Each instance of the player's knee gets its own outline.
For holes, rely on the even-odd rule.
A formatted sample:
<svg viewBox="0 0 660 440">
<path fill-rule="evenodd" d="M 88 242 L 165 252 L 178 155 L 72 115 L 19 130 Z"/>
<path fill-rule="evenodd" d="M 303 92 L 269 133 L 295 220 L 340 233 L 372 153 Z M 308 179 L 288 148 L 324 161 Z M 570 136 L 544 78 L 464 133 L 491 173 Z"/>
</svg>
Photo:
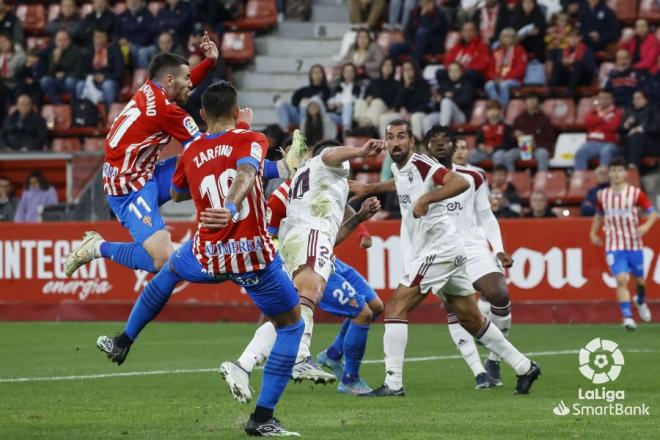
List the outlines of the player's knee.
<svg viewBox="0 0 660 440">
<path fill-rule="evenodd" d="M 510 300 L 508 290 L 506 285 L 501 285 L 497 285 L 489 286 L 481 291 L 484 298 L 491 304 L 497 307 L 503 307 L 509 304 Z"/>
<path fill-rule="evenodd" d="M 373 313 L 369 306 L 365 305 L 358 315 L 353 319 L 354 322 L 360 324 L 369 324 L 372 322 L 373 318 Z"/>
<path fill-rule="evenodd" d="M 383 302 L 379 299 L 381 298 L 375 298 L 368 303 L 368 305 L 372 313 L 372 317 L 375 319 L 378 316 L 383 313 L 384 307 Z"/>
<path fill-rule="evenodd" d="M 623 287 L 627 286 L 628 281 L 628 277 L 627 274 L 621 274 L 617 275 L 615 279 L 616 279 L 617 287 Z"/>
</svg>

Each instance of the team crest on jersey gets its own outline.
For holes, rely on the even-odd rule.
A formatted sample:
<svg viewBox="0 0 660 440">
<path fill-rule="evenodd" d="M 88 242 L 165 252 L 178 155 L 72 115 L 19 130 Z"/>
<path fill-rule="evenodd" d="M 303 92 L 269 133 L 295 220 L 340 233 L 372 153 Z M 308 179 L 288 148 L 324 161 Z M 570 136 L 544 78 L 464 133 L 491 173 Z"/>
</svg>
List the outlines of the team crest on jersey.
<svg viewBox="0 0 660 440">
<path fill-rule="evenodd" d="M 351 307 L 357 308 L 359 306 L 358 302 L 354 299 L 350 298 L 348 302 Z"/>
<path fill-rule="evenodd" d="M 191 136 L 193 136 L 199 132 L 199 129 L 193 118 L 189 116 L 187 116 L 183 121 L 184 128 L 188 131 Z"/>
<path fill-rule="evenodd" d="M 254 141 L 251 145 L 251 156 L 260 162 L 261 158 L 262 149 L 260 144 Z"/>
<path fill-rule="evenodd" d="M 148 226 L 148 227 L 152 227 L 152 220 L 150 216 L 143 216 L 142 220 L 144 224 Z"/>
<path fill-rule="evenodd" d="M 410 171 L 408 173 L 408 179 L 410 183 L 412 183 L 414 178 L 413 173 L 414 172 Z"/>
</svg>

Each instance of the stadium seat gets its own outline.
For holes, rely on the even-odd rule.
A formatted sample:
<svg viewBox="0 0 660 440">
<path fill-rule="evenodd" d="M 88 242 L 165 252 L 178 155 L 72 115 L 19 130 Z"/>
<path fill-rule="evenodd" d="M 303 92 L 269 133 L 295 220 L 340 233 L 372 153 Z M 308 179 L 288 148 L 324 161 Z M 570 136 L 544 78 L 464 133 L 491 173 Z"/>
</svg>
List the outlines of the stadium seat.
<svg viewBox="0 0 660 440">
<path fill-rule="evenodd" d="M 380 181 L 380 173 L 378 172 L 357 172 L 355 175 L 355 180 L 356 180 L 363 183 L 375 183 Z"/>
<path fill-rule="evenodd" d="M 618 19 L 623 22 L 629 23 L 633 23 L 637 16 L 637 0 L 607 0 L 606 2 L 607 6 L 614 10 Z"/>
<path fill-rule="evenodd" d="M 68 130 L 71 126 L 72 119 L 71 108 L 69 105 L 63 104 L 48 104 L 44 105 L 41 113 L 46 121 L 48 129 L 57 131 Z"/>
<path fill-rule="evenodd" d="M 578 104 L 576 120 L 575 122 L 578 124 L 584 124 L 584 119 L 587 114 L 594 108 L 594 97 L 585 97 L 581 98 Z"/>
<path fill-rule="evenodd" d="M 604 87 L 607 81 L 608 74 L 615 68 L 615 64 L 612 62 L 607 61 L 600 64 L 598 75 L 598 84 L 600 87 Z"/>
<path fill-rule="evenodd" d="M 643 18 L 653 23 L 660 23 L 660 8 L 658 5 L 656 0 L 641 0 L 639 7 L 639 18 Z"/>
<path fill-rule="evenodd" d="M 42 36 L 31 36 L 27 37 L 26 44 L 28 51 L 34 48 L 39 50 L 43 50 L 47 48 L 50 44 L 50 37 Z"/>
<path fill-rule="evenodd" d="M 574 123 L 575 117 L 575 105 L 571 99 L 547 99 L 542 105 L 543 112 L 547 115 L 555 126 L 561 127 Z"/>
<path fill-rule="evenodd" d="M 42 4 L 21 4 L 16 7 L 16 15 L 21 22 L 24 30 L 30 33 L 42 33 L 46 24 L 46 7 Z"/>
<path fill-rule="evenodd" d="M 51 150 L 54 152 L 76 152 L 81 150 L 81 144 L 79 138 L 57 138 L 52 141 Z"/>
<path fill-rule="evenodd" d="M 123 102 L 125 103 L 115 103 L 111 104 L 107 117 L 107 126 L 110 127 L 115 118 L 121 113 L 123 109 L 127 104 L 127 103 Z"/>
<path fill-rule="evenodd" d="M 223 36 L 222 40 L 221 51 L 223 57 L 228 64 L 244 64 L 254 58 L 255 50 L 252 33 L 248 32 L 226 32 Z"/>
<path fill-rule="evenodd" d="M 525 171 L 518 171 L 516 172 L 508 173 L 508 177 L 507 180 L 515 186 L 518 194 L 521 198 L 526 200 L 530 198 L 532 183 L 531 177 L 529 173 Z"/>
<path fill-rule="evenodd" d="M 554 171 L 549 171 L 537 172 L 534 177 L 533 188 L 534 191 L 540 191 L 546 194 L 551 204 L 562 204 L 562 198 L 566 196 L 567 188 L 567 181 L 565 172 L 562 170 L 556 170 Z"/>
<path fill-rule="evenodd" d="M 404 36 L 402 31 L 392 30 L 387 31 L 383 31 L 379 33 L 378 38 L 378 43 L 383 49 L 385 53 L 388 53 L 389 48 L 392 44 L 396 43 L 400 43 L 404 41 Z"/>
<path fill-rule="evenodd" d="M 564 168 L 573 167 L 574 163 L 575 154 L 580 145 L 586 141 L 586 133 L 560 133 L 555 144 L 555 150 L 553 158 L 550 161 L 550 166 L 554 168 Z"/>
<path fill-rule="evenodd" d="M 105 138 L 99 137 L 88 137 L 84 139 L 83 150 L 89 152 L 104 152 L 104 144 Z"/>
<path fill-rule="evenodd" d="M 569 188 L 566 200 L 566 203 L 573 204 L 579 204 L 585 197 L 588 191 L 597 184 L 596 176 L 593 170 L 575 170 L 572 175 L 569 184 Z"/>
<path fill-rule="evenodd" d="M 237 20 L 229 25 L 230 29 L 249 30 L 264 30 L 277 26 L 277 6 L 275 0 L 248 0 L 244 17 Z"/>
<path fill-rule="evenodd" d="M 484 124 L 486 121 L 485 108 L 488 101 L 484 99 L 480 99 L 475 101 L 472 111 L 471 120 L 468 122 L 472 125 L 478 126 Z"/>
<path fill-rule="evenodd" d="M 447 52 L 456 45 L 456 44 L 460 39 L 460 33 L 456 31 L 450 31 L 449 33 L 448 31 L 445 41 L 445 52 Z"/>
<path fill-rule="evenodd" d="M 509 101 L 506 110 L 506 118 L 505 120 L 507 124 L 512 125 L 517 116 L 524 112 L 525 108 L 524 100 L 520 99 L 513 99 Z"/>
</svg>

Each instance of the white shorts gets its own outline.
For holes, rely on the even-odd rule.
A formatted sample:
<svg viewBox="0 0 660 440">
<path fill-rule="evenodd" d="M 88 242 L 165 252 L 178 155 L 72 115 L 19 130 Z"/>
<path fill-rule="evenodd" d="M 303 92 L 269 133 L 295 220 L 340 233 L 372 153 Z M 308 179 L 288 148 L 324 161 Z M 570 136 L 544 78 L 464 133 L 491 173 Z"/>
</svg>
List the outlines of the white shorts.
<svg viewBox="0 0 660 440">
<path fill-rule="evenodd" d="M 465 246 L 467 259 L 466 268 L 469 279 L 473 283 L 475 282 L 484 276 L 491 273 L 503 273 L 502 268 L 495 256 L 490 251 L 488 248 L 480 246 L 476 247 Z"/>
<path fill-rule="evenodd" d="M 334 271 L 334 261 L 333 246 L 328 235 L 318 230 L 305 228 L 294 228 L 290 229 L 281 244 L 280 252 L 288 271 L 292 276 L 303 266 L 310 267 L 316 273 L 324 278 L 327 282 L 330 276 Z"/>
<path fill-rule="evenodd" d="M 469 296 L 475 292 L 471 282 L 468 277 L 466 270 L 466 257 L 460 254 L 451 256 L 435 254 L 417 259 L 411 264 L 411 271 L 404 275 L 400 283 L 405 286 L 410 287 L 419 286 L 422 294 L 426 294 L 430 291 L 436 295 L 441 296 Z"/>
</svg>

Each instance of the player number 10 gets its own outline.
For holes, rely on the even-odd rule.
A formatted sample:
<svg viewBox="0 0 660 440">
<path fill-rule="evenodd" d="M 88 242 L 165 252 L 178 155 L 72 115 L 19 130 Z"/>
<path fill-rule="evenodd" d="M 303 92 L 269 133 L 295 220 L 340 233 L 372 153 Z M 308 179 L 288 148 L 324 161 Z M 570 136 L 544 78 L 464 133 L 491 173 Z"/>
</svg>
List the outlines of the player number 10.
<svg viewBox="0 0 660 440">
<path fill-rule="evenodd" d="M 215 175 L 211 174 L 204 177 L 200 185 L 200 194 L 204 197 L 208 197 L 210 203 L 212 208 L 217 209 L 224 207 L 224 201 L 228 195 L 231 184 L 237 173 L 235 169 L 226 169 L 216 180 Z M 237 215 L 234 219 L 234 221 L 240 221 L 244 219 L 249 215 L 250 209 L 247 198 L 243 202 Z"/>
</svg>

